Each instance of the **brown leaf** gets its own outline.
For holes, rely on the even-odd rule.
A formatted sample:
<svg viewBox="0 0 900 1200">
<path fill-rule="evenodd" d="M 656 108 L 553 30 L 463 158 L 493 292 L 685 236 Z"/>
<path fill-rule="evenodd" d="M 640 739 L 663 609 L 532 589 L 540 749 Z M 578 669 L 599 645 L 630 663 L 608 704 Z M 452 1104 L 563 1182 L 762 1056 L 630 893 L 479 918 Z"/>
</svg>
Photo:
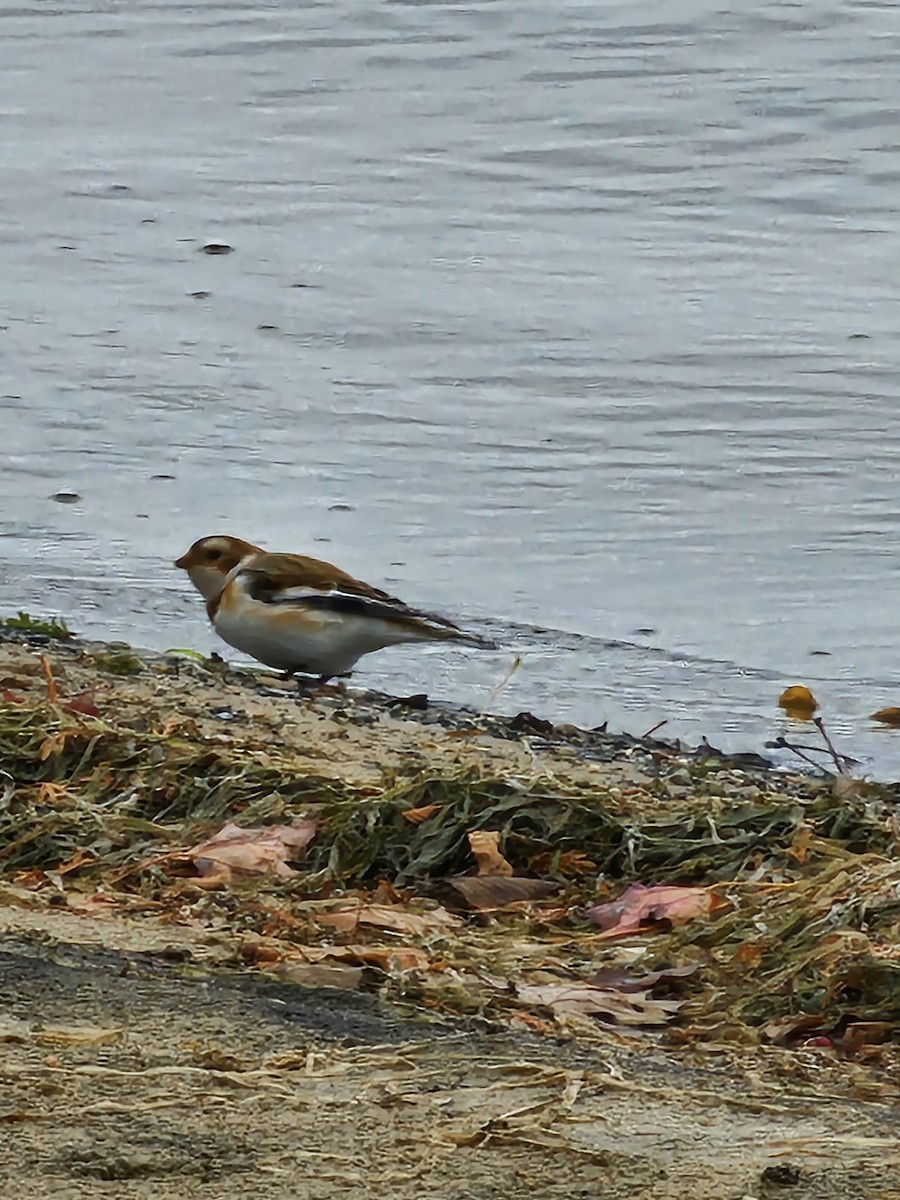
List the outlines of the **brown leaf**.
<svg viewBox="0 0 900 1200">
<path fill-rule="evenodd" d="M 900 726 L 900 708 L 896 707 L 885 707 L 871 714 L 870 719 L 892 726 Z"/>
<path fill-rule="evenodd" d="M 602 968 L 592 975 L 587 982 L 594 986 L 626 993 L 648 992 L 661 983 L 666 983 L 686 978 L 694 974 L 699 968 L 698 962 L 683 966 L 666 968 L 650 972 L 638 978 L 629 977 L 626 971 L 615 967 Z"/>
<path fill-rule="evenodd" d="M 283 982 L 310 987 L 325 987 L 349 990 L 358 990 L 362 982 L 364 967 L 318 963 L 284 962 L 266 972 Z"/>
<path fill-rule="evenodd" d="M 766 1040 L 777 1045 L 788 1045 L 800 1037 L 822 1028 L 825 1023 L 824 1016 L 806 1014 L 773 1021 L 764 1026 L 761 1032 Z"/>
<path fill-rule="evenodd" d="M 741 964 L 750 969 L 755 969 L 760 965 L 766 948 L 763 942 L 744 942 L 735 952 L 732 962 Z"/>
<path fill-rule="evenodd" d="M 259 875 L 272 874 L 281 878 L 293 877 L 296 873 L 287 863 L 301 858 L 306 847 L 316 833 L 316 821 L 306 820 L 295 826 L 269 826 L 244 828 L 229 822 L 216 835 L 186 851 L 186 857 L 193 862 L 199 874 L 210 887 L 229 883 L 234 875 Z"/>
<path fill-rule="evenodd" d="M 72 713 L 94 717 L 99 717 L 100 713 L 93 701 L 95 689 L 90 688 L 69 698 L 61 703 L 62 709 Z"/>
<path fill-rule="evenodd" d="M 347 946 L 313 947 L 303 947 L 301 951 L 304 961 L 319 962 L 325 959 L 374 966 L 386 971 L 400 971 L 429 968 L 431 964 L 428 953 L 419 947 L 401 946 L 380 946 L 351 945 Z"/>
<path fill-rule="evenodd" d="M 462 927 L 463 921 L 442 907 L 423 913 L 412 913 L 398 906 L 370 904 L 356 904 L 316 915 L 317 922 L 344 932 L 351 932 L 361 925 L 369 925 L 405 934 L 422 935 Z"/>
<path fill-rule="evenodd" d="M 535 985 L 516 985 L 516 995 L 522 1002 L 549 1008 L 557 1017 L 569 1013 L 595 1017 L 617 1024 L 632 1026 L 658 1026 L 667 1024 L 681 1007 L 681 1002 L 673 1000 L 652 1000 L 646 991 L 627 995 L 617 990 L 606 990 L 584 982 Z"/>
<path fill-rule="evenodd" d="M 56 867 L 56 874 L 62 876 L 80 868 L 86 864 L 90 864 L 97 861 L 96 856 L 89 851 L 79 848 L 74 852 L 70 858 Z"/>
<path fill-rule="evenodd" d="M 511 877 L 513 873 L 513 868 L 499 851 L 499 843 L 501 835 L 498 831 L 478 830 L 467 833 L 470 848 L 477 865 L 477 875 L 482 876 L 498 876 Z"/>
<path fill-rule="evenodd" d="M 44 782 L 39 785 L 36 799 L 36 803 L 40 806 L 55 807 L 65 803 L 71 803 L 64 785 L 51 782 Z"/>
<path fill-rule="evenodd" d="M 606 932 L 602 935 L 611 939 L 639 932 L 646 923 L 664 921 L 673 926 L 679 925 L 708 914 L 725 903 L 709 889 L 701 887 L 683 887 L 671 885 L 648 887 L 638 883 L 632 885 L 614 901 L 590 908 L 587 915 Z"/>
<path fill-rule="evenodd" d="M 528 869 L 538 874 L 552 873 L 567 877 L 591 874 L 597 871 L 597 864 L 580 851 L 572 851 L 560 853 L 552 851 L 543 852 L 528 860 Z"/>
<path fill-rule="evenodd" d="M 456 876 L 445 881 L 463 900 L 468 907 L 482 912 L 497 911 L 526 902 L 532 902 L 545 898 L 558 890 L 558 885 L 552 882 L 527 878 L 498 876 Z"/>
<path fill-rule="evenodd" d="M 792 718 L 800 720 L 810 720 L 819 706 L 810 690 L 802 685 L 795 685 L 787 688 L 780 695 L 778 701 L 779 706 Z"/>
<path fill-rule="evenodd" d="M 442 806 L 436 803 L 406 810 L 402 814 L 403 818 L 413 825 L 419 825 L 440 810 Z"/>
</svg>

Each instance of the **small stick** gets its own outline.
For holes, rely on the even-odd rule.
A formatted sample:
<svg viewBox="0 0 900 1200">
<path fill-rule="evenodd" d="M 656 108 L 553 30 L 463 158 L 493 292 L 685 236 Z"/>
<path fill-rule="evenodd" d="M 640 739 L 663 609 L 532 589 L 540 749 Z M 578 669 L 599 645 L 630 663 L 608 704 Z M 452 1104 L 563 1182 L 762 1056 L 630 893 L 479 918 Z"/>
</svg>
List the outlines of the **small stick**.
<svg viewBox="0 0 900 1200">
<path fill-rule="evenodd" d="M 818 729 L 825 742 L 829 752 L 833 758 L 839 774 L 846 774 L 843 756 L 839 755 L 829 737 L 825 729 L 823 719 L 817 716 L 813 722 Z"/>
<path fill-rule="evenodd" d="M 652 735 L 664 726 L 668 724 L 668 719 L 662 719 L 644 733 L 640 740 L 648 739 Z"/>
<path fill-rule="evenodd" d="M 783 737 L 780 736 L 772 742 L 766 744 L 778 748 L 788 749 L 817 770 L 826 770 L 822 765 L 809 757 L 796 746 L 786 741 Z M 810 747 L 809 749 L 821 752 L 818 748 Z"/>
<path fill-rule="evenodd" d="M 47 687 L 49 703 L 55 705 L 58 701 L 57 686 L 49 663 L 47 659 L 44 655 L 40 655 L 40 660 Z"/>
</svg>

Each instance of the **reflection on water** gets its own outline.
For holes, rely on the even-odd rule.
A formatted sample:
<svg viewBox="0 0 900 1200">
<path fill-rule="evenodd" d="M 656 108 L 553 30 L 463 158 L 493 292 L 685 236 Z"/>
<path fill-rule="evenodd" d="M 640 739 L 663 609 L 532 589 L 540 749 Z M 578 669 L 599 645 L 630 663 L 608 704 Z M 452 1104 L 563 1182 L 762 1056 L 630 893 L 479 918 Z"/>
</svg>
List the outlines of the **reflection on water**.
<svg viewBox="0 0 900 1200">
<path fill-rule="evenodd" d="M 893 553 L 900 525 L 900 352 L 897 336 L 897 9 L 875 4 L 712 6 L 695 0 L 629 5 L 412 2 L 273 4 L 84 1 L 36 8 L 0 4 L 0 106 L 6 130 L 0 188 L 0 276 L 4 469 L 0 475 L 0 609 L 58 610 L 78 629 L 150 645 L 213 645 L 197 601 L 169 564 L 198 535 L 225 530 L 278 547 L 315 552 L 421 603 L 491 625 L 524 660 L 502 697 L 504 706 L 640 731 L 667 717 L 670 733 L 754 748 L 780 726 L 773 702 L 784 683 L 807 681 L 819 695 L 834 734 L 882 775 L 900 770 L 900 734 L 873 731 L 865 715 L 900 698 L 894 663 Z M 510 656 L 409 650 L 369 658 L 359 679 L 480 703 L 507 668 Z M 48 499 L 63 486 L 83 496 L 74 506 Z M 229 256 L 199 253 L 210 239 L 234 246 Z"/>
</svg>

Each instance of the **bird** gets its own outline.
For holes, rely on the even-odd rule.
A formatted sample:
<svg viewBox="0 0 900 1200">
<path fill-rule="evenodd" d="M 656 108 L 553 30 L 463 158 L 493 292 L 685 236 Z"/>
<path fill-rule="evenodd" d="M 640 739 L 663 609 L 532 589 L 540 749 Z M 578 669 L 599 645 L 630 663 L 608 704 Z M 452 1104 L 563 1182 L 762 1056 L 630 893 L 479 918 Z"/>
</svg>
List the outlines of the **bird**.
<svg viewBox="0 0 900 1200">
<path fill-rule="evenodd" d="M 298 554 L 269 552 L 252 543 L 225 534 L 200 538 L 174 564 L 185 571 L 206 601 L 208 617 L 219 636 L 231 646 L 284 673 L 285 678 L 296 675 L 315 676 L 321 685 L 336 677 L 347 677 L 361 657 L 392 645 L 417 642 L 453 642 L 485 649 L 497 649 L 491 640 L 463 630 L 447 618 L 413 608 L 401 600 L 350 575 L 331 563 Z"/>
</svg>

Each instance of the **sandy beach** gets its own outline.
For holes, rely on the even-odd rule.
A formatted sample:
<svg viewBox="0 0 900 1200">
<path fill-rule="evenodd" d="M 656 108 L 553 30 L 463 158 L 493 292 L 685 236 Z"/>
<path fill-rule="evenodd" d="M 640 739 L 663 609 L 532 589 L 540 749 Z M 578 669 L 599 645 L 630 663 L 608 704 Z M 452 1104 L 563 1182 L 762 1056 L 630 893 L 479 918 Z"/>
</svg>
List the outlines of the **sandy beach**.
<svg viewBox="0 0 900 1200">
<path fill-rule="evenodd" d="M 826 765 L 814 776 L 767 768 L 762 759 L 554 725 L 531 713 L 509 718 L 340 688 L 299 697 L 294 684 L 197 657 L 143 654 L 130 648 L 9 630 L 0 641 L 2 1023 L 5 1138 L 0 1178 L 16 1198 L 210 1196 L 468 1198 L 496 1196 L 718 1197 L 900 1197 L 895 1118 L 900 1068 L 896 1044 L 900 966 L 896 953 L 896 788 L 861 782 Z"/>
</svg>

